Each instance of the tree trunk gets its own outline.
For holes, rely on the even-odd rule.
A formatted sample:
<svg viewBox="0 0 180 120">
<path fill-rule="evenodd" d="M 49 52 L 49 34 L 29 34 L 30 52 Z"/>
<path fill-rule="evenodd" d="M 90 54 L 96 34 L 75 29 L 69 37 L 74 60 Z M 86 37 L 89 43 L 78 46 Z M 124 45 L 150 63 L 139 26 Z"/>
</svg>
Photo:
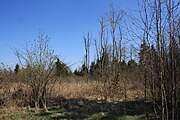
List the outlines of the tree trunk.
<svg viewBox="0 0 180 120">
<path fill-rule="evenodd" d="M 48 111 L 46 101 L 45 95 L 44 97 L 42 97 L 41 101 L 43 105 L 43 112 L 47 113 Z"/>
<path fill-rule="evenodd" d="M 39 100 L 35 100 L 35 113 L 39 113 L 40 111 L 39 104 Z"/>
<path fill-rule="evenodd" d="M 48 111 L 46 104 L 43 104 L 43 112 L 47 113 Z"/>
</svg>

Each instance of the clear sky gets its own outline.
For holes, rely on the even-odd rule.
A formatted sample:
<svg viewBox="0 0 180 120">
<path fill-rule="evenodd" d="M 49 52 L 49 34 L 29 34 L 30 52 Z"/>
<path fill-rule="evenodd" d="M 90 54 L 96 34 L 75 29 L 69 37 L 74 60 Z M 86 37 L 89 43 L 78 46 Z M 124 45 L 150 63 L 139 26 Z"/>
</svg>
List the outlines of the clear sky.
<svg viewBox="0 0 180 120">
<path fill-rule="evenodd" d="M 82 63 L 84 54 L 84 46 L 82 37 L 83 33 L 87 33 L 89 30 L 93 34 L 98 34 L 99 26 L 98 22 L 99 18 L 109 12 L 109 4 L 113 2 L 117 6 L 121 8 L 126 7 L 133 9 L 136 5 L 136 0 L 0 0 L 0 61 L 9 66 L 14 66 L 18 62 L 10 47 L 22 48 L 26 41 L 27 42 L 32 43 L 33 40 L 37 38 L 39 30 L 46 30 L 46 33 L 50 36 L 51 40 L 50 45 L 54 49 L 56 54 L 59 55 L 61 60 L 70 65 L 76 63 L 72 68 L 76 67 Z"/>
</svg>

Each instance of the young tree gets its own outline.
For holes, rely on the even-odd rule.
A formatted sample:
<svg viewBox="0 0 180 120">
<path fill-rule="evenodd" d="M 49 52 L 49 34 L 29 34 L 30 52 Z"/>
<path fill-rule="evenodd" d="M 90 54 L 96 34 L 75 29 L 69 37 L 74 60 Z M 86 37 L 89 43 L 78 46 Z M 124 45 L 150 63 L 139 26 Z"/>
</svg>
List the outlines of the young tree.
<svg viewBox="0 0 180 120">
<path fill-rule="evenodd" d="M 44 109 L 44 113 L 48 111 L 46 104 L 46 89 L 49 82 L 50 81 L 52 80 L 55 75 L 54 68 L 54 63 L 56 59 L 56 55 L 55 57 L 54 52 L 49 46 L 49 36 L 44 33 L 46 32 L 39 32 L 38 39 L 36 40 L 34 40 L 34 42 L 31 47 L 31 48 L 26 47 L 23 51 L 15 50 L 15 54 L 19 60 L 19 61 L 23 68 L 24 66 L 23 74 L 24 72 L 24 82 L 25 82 L 30 86 L 32 90 L 33 98 L 35 106 L 35 112 L 37 113 L 39 112 L 40 104 L 41 101 Z"/>
</svg>

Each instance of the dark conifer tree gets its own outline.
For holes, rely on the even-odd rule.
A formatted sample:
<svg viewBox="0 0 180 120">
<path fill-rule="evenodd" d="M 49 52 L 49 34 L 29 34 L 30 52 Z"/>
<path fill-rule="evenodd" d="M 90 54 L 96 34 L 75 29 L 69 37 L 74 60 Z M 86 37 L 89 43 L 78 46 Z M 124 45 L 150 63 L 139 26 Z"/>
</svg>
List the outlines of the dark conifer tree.
<svg viewBox="0 0 180 120">
<path fill-rule="evenodd" d="M 14 71 L 16 75 L 19 71 L 19 64 L 16 64 Z"/>
</svg>

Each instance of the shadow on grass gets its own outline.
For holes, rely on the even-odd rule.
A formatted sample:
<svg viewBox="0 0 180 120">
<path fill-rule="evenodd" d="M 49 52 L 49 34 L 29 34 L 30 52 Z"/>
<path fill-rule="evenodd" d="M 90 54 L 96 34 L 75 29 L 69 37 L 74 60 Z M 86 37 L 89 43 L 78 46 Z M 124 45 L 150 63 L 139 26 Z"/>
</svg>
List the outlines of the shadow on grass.
<svg viewBox="0 0 180 120">
<path fill-rule="evenodd" d="M 56 99 L 52 99 L 48 106 L 52 106 L 49 108 L 49 112 L 48 114 L 39 114 L 42 116 L 47 116 L 51 119 L 57 120 L 60 119 L 86 119 L 90 120 L 94 119 L 98 120 L 109 119 L 119 119 L 124 116 L 141 116 L 137 119 L 145 119 L 145 115 L 148 113 L 152 113 L 153 109 L 152 107 L 152 103 L 149 102 L 149 103 L 142 101 L 137 101 L 117 102 L 113 102 L 99 101 L 83 99 L 69 99 L 59 98 L 54 98 Z"/>
</svg>

